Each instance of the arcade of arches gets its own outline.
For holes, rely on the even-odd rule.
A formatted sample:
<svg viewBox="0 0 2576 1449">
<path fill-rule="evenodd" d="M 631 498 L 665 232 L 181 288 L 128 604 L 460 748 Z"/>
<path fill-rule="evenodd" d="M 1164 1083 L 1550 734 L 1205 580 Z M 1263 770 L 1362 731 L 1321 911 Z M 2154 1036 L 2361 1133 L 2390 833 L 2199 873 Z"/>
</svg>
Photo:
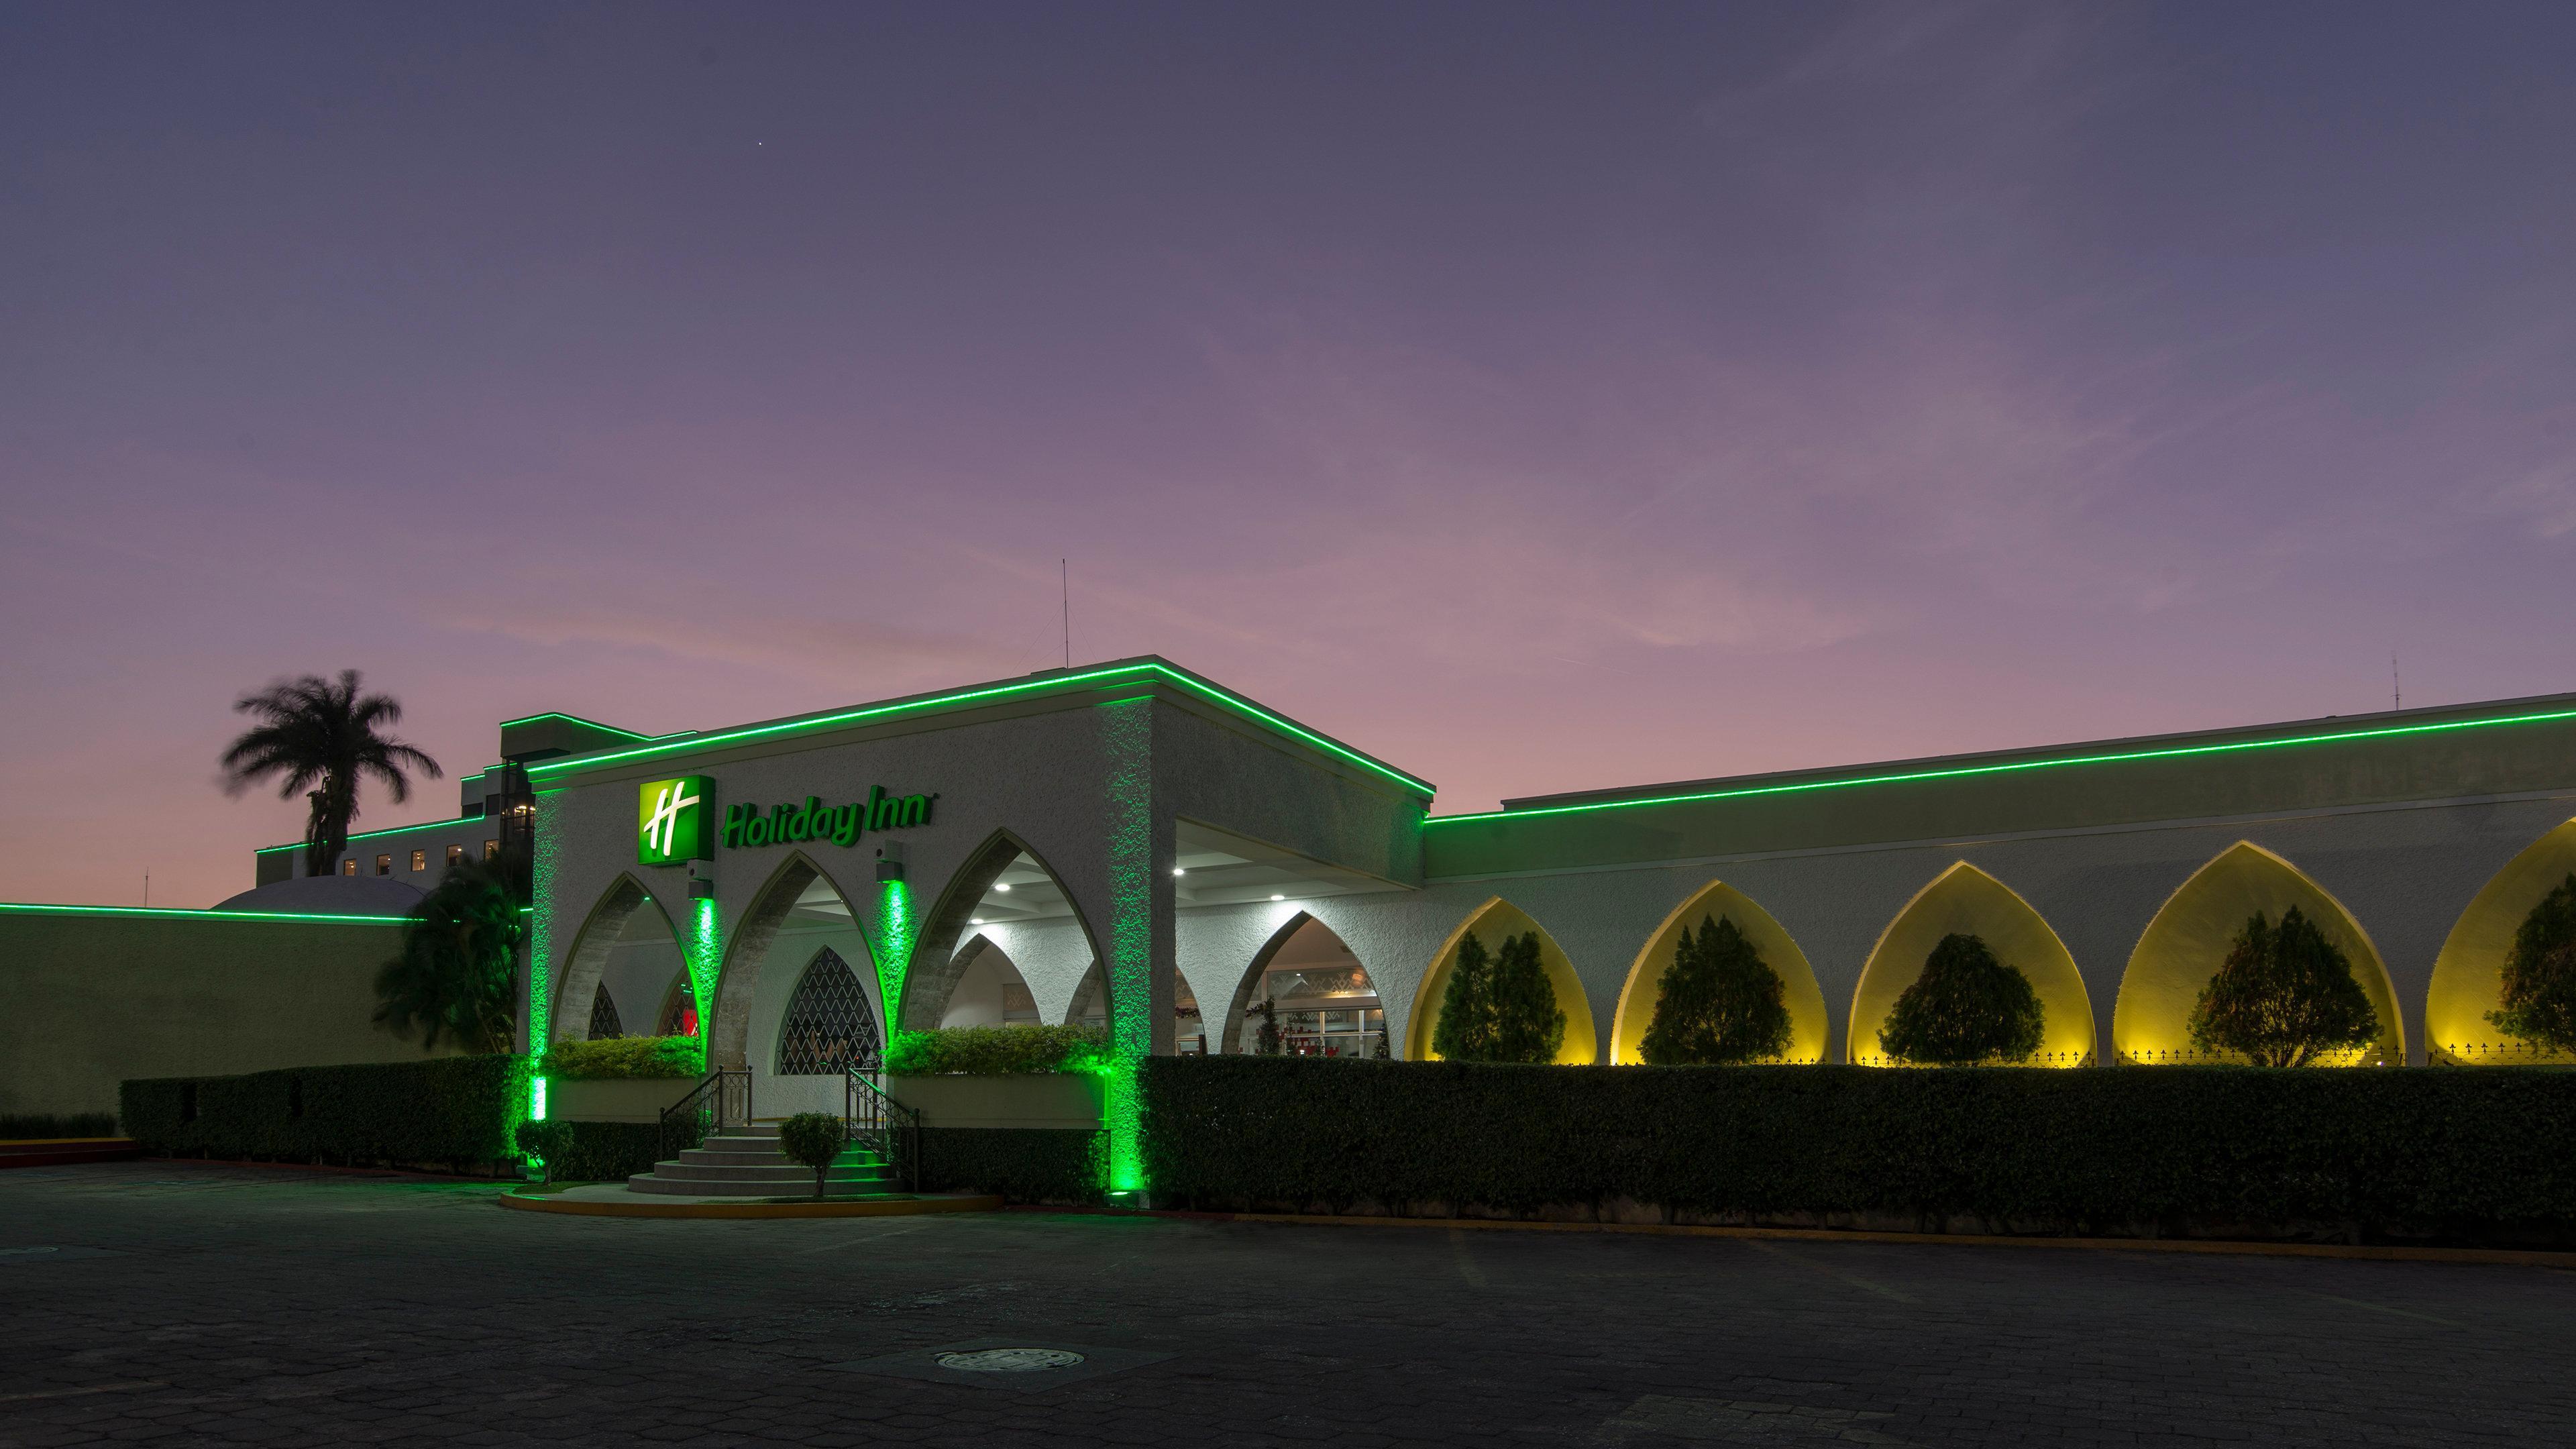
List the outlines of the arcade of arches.
<svg viewBox="0 0 2576 1449">
<path fill-rule="evenodd" d="M 2133 1064 L 2204 1059 L 2184 1042 L 2183 1018 L 2247 913 L 2300 907 L 2344 950 L 2388 1033 L 2378 1046 L 2341 1057 L 2346 1064 L 2404 1062 L 2404 1015 L 2379 949 L 2343 905 L 2283 855 L 2240 841 L 2196 868 L 2148 922 L 2121 970 L 2109 1037 L 2097 1057 L 2095 1006 L 2066 946 L 2045 918 L 2001 879 L 1961 860 L 1935 875 L 1882 929 L 1854 987 L 1842 1059 L 1875 1063 L 1875 1027 L 1942 933 L 1973 931 L 2033 979 L 2047 1013 L 2047 1039 L 2036 1064 L 2076 1065 L 2106 1057 Z M 1240 970 L 1223 1010 L 1199 991 L 1239 969 L 1224 961 L 1189 962 L 1175 986 L 1174 1040 L 1179 1052 L 1253 1052 L 1267 1000 L 1288 1054 L 1427 1057 L 1446 967 L 1465 932 L 1537 931 L 1569 1025 L 1562 1061 L 1591 1060 L 1598 1035 L 1574 970 L 1543 924 L 1509 901 L 1495 897 L 1467 914 L 1418 982 L 1406 1043 L 1390 1040 L 1386 1009 L 1366 963 L 1320 918 L 1293 914 Z M 961 938 L 947 961 L 915 984 L 936 991 L 934 1026 L 1106 1022 L 1107 1005 L 1089 933 L 1043 864 L 1022 849 L 1003 852 L 961 922 Z M 2490 879 L 2453 924 L 2433 973 L 2426 1020 L 2436 1061 L 2553 1060 L 2549 1052 L 2507 1039 L 2484 1019 L 2498 999 L 2501 964 L 2524 913 L 2576 869 L 2576 820 L 2547 833 Z M 558 1035 L 607 1035 L 649 1021 L 661 1035 L 697 1031 L 696 1002 L 668 916 L 630 877 L 622 877 L 597 907 L 568 963 L 590 983 L 581 1010 L 557 1015 Z M 834 886 L 817 876 L 799 878 L 765 948 L 781 980 L 760 993 L 776 1030 L 757 1033 L 764 1071 L 778 1060 L 791 1014 L 811 1008 L 809 983 L 820 950 L 836 963 L 827 1051 L 870 1055 L 885 1039 L 866 943 Z M 1612 1019 L 1611 1061 L 1634 1062 L 1679 922 L 1722 911 L 1756 939 L 1788 987 L 1795 1039 L 1787 1061 L 1817 1061 L 1831 1026 L 1802 947 L 1756 898 L 1713 880 L 1673 909 L 1631 962 Z M 1024 961 L 1076 986 L 1052 1005 L 1033 989 Z"/>
</svg>

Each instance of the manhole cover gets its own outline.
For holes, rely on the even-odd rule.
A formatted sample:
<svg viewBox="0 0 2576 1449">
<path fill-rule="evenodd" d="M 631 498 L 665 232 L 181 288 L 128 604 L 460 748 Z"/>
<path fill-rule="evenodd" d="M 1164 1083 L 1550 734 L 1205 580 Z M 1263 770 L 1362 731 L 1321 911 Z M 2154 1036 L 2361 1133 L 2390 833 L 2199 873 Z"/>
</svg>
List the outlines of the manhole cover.
<svg viewBox="0 0 2576 1449">
<path fill-rule="evenodd" d="M 942 1368 L 972 1373 L 1027 1373 L 1067 1368 L 1084 1363 L 1084 1354 L 1063 1350 L 1028 1347 L 1009 1347 L 940 1354 L 936 1361 Z"/>
</svg>

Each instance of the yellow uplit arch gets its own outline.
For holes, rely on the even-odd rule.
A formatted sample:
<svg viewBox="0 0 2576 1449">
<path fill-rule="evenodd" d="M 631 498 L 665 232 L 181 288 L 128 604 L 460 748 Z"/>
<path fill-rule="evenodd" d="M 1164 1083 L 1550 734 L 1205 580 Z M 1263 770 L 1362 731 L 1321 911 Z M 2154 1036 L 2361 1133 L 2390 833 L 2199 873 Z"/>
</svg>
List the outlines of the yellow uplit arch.
<svg viewBox="0 0 2576 1449">
<path fill-rule="evenodd" d="M 2001 961 L 2022 971 L 2029 978 L 2046 1014 L 2041 1046 L 2028 1065 L 2073 1067 L 2090 1063 L 2095 1047 L 2094 1023 L 2084 982 L 2067 948 L 2040 914 L 2002 881 L 1961 860 L 1920 891 L 1887 926 L 1869 957 L 1856 986 L 1846 1046 L 1847 1059 L 1855 1064 L 1894 1065 L 1879 1049 L 1878 1035 L 1901 993 L 1921 976 L 1927 957 L 1944 936 L 1957 932 L 1981 937 Z"/>
<path fill-rule="evenodd" d="M 2403 1023 L 2388 972 L 2370 937 L 2336 898 L 2285 858 L 2242 840 L 2204 865 L 2176 890 L 2145 929 L 2124 970 L 2114 1014 L 2113 1044 L 2117 1059 L 2128 1064 L 2244 1060 L 2238 1053 L 2198 1051 L 2190 1043 L 2188 1022 L 2200 994 L 2226 956 L 2237 933 L 2258 910 L 2275 922 L 2294 905 L 2349 957 L 2356 977 L 2383 1025 L 2381 1040 L 2372 1046 L 2322 1057 L 2321 1064 L 2404 1063 Z"/>
<path fill-rule="evenodd" d="M 1445 940 L 1417 989 L 1408 1029 L 1407 1057 L 1416 1060 L 1438 1060 L 1431 1047 L 1443 993 L 1464 937 L 1473 930 L 1490 951 L 1498 949 L 1503 938 L 1533 931 L 1539 938 L 1542 963 L 1566 1020 L 1566 1032 L 1556 1060 L 1558 1064 L 1589 1065 L 1598 1059 L 1597 1032 L 1584 990 L 1568 959 L 1551 935 L 1522 910 L 1495 896 L 1469 915 Z"/>
<path fill-rule="evenodd" d="M 2502 1005 L 2502 969 L 2522 920 L 2541 899 L 2576 870 L 2576 819 L 2558 826 L 2514 857 L 2477 893 L 2449 933 L 2436 960 L 2426 1002 L 2427 1049 L 2432 1060 L 2452 1064 L 2564 1062 L 2567 1056 L 2515 1038 L 2486 1020 L 2486 1014 Z"/>
<path fill-rule="evenodd" d="M 1697 927 L 1703 918 L 1732 920 L 1782 980 L 1791 1022 L 1790 1044 L 1782 1060 L 1794 1063 L 1821 1062 L 1829 1028 L 1824 996 L 1809 962 L 1788 932 L 1768 912 L 1741 891 L 1723 882 L 1712 882 L 1674 909 L 1640 952 L 1624 984 L 1614 1016 L 1610 1061 L 1629 1064 L 1642 1062 L 1642 1040 L 1651 1026 L 1664 975 L 1670 969 L 1682 930 Z"/>
</svg>

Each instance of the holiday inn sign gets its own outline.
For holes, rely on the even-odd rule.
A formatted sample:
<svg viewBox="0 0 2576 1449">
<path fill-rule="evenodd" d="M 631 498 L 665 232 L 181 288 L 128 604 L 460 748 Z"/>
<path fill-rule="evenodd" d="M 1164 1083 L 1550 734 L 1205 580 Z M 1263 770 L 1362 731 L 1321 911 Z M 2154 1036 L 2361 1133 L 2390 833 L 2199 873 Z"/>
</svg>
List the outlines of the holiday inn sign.
<svg viewBox="0 0 2576 1449">
<path fill-rule="evenodd" d="M 796 842 L 825 842 L 846 848 L 866 834 L 929 824 L 937 794 L 890 795 L 883 786 L 872 786 L 866 801 L 831 805 L 810 794 L 801 804 L 776 804 L 765 809 L 745 802 L 728 807 L 720 833 L 710 840 L 708 825 L 714 792 L 710 776 L 691 776 L 643 783 L 639 788 L 638 862 L 646 865 L 667 865 L 711 857 L 714 847 L 739 848 Z"/>
</svg>

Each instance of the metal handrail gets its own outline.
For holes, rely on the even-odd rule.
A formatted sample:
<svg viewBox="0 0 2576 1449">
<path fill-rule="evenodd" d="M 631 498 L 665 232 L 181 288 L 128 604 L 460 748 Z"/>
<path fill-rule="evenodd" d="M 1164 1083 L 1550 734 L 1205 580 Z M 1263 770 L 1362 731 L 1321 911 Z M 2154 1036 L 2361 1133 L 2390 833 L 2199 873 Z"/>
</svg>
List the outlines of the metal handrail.
<svg viewBox="0 0 2576 1449">
<path fill-rule="evenodd" d="M 698 1142 L 726 1126 L 749 1123 L 752 1113 L 751 1072 L 747 1069 L 720 1069 L 710 1072 L 685 1098 L 660 1113 L 658 1156 L 664 1161 L 676 1156 L 672 1145 L 676 1134 L 695 1128 Z"/>
<path fill-rule="evenodd" d="M 845 1130 L 850 1141 L 867 1144 L 898 1172 L 903 1191 L 916 1191 L 921 1112 L 893 1099 L 857 1066 L 845 1070 Z"/>
</svg>

